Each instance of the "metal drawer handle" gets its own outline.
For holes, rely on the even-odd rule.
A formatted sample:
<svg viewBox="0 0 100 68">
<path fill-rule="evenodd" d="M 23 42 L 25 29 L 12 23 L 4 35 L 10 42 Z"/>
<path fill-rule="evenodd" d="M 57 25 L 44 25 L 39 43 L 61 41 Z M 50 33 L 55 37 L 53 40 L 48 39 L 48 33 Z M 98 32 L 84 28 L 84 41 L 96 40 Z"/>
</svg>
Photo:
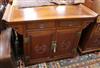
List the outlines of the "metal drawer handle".
<svg viewBox="0 0 100 68">
<path fill-rule="evenodd" d="M 52 41 L 52 49 L 55 54 L 56 50 L 57 46 L 56 41 Z"/>
</svg>

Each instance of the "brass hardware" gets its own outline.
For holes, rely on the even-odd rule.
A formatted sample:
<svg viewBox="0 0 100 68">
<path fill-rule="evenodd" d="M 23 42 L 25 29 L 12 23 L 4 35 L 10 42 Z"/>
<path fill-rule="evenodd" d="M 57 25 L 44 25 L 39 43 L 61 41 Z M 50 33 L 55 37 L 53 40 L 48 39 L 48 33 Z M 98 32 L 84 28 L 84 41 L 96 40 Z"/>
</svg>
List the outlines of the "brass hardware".
<svg viewBox="0 0 100 68">
<path fill-rule="evenodd" d="M 97 31 L 100 32 L 100 26 Z"/>
<path fill-rule="evenodd" d="M 100 17 L 98 17 L 97 20 L 97 22 L 100 22 Z"/>
<path fill-rule="evenodd" d="M 27 44 L 29 41 L 29 37 L 25 37 L 24 39 L 24 43 Z"/>
<path fill-rule="evenodd" d="M 77 35 L 81 35 L 81 31 L 77 33 L 79 34 Z"/>
<path fill-rule="evenodd" d="M 54 54 L 56 51 L 57 46 L 56 41 L 52 41 L 52 47 Z"/>
</svg>

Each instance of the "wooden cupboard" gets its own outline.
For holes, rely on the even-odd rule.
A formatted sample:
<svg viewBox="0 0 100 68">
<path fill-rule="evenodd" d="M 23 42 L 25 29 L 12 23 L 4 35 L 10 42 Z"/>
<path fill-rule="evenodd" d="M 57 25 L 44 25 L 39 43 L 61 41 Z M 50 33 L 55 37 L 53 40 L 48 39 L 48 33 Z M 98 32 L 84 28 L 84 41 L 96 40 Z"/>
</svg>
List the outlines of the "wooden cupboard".
<svg viewBox="0 0 100 68">
<path fill-rule="evenodd" d="M 91 22 L 94 22 L 97 16 L 97 14 L 83 5 L 81 4 L 79 5 L 72 5 L 64 6 L 66 5 L 54 6 L 46 6 L 42 7 L 24 8 L 20 8 L 20 9 L 15 6 L 11 5 L 13 6 L 8 5 L 6 9 L 5 13 L 3 17 L 3 20 L 6 20 L 12 28 L 13 27 L 19 34 L 23 35 L 24 41 L 24 59 L 25 65 L 33 64 L 43 62 L 60 59 L 62 58 L 66 58 L 73 57 L 77 55 L 76 48 L 77 50 L 78 45 L 82 30 L 86 28 Z"/>
<path fill-rule="evenodd" d="M 23 40 L 26 40 L 27 45 L 24 46 L 24 53 L 26 61 L 31 64 L 32 63 L 36 63 L 40 62 L 47 61 L 55 60 L 63 58 L 73 57 L 77 55 L 77 51 L 76 51 L 78 44 L 81 33 L 81 31 L 82 29 L 76 26 L 75 27 L 73 26 L 71 26 L 71 24 L 74 25 L 71 23 L 69 26 L 68 24 L 65 26 L 60 26 L 60 24 L 62 24 L 60 21 L 58 24 L 58 19 L 56 22 L 56 20 L 54 21 L 33 22 L 31 23 L 29 22 L 25 24 L 26 30 L 25 28 L 26 32 L 25 30 L 26 34 L 26 38 Z M 63 24 L 67 23 L 67 20 L 64 21 Z M 82 25 L 80 24 L 79 26 L 81 27 Z M 28 27 L 29 26 L 31 27 Z M 69 27 L 66 27 L 67 26 Z"/>
</svg>

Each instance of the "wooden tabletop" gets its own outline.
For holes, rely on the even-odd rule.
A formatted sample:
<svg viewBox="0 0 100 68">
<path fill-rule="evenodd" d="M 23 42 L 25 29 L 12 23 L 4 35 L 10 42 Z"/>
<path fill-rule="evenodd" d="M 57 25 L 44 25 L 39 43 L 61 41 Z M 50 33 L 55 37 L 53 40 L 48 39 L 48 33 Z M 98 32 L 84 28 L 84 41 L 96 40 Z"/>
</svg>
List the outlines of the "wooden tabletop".
<svg viewBox="0 0 100 68">
<path fill-rule="evenodd" d="M 40 20 L 44 20 L 59 19 L 71 19 L 76 18 L 74 19 L 79 18 L 93 18 L 98 16 L 98 14 L 96 14 L 96 13 L 85 6 L 81 4 L 79 5 L 62 5 L 48 6 L 37 7 L 25 8 L 19 8 L 15 6 L 11 5 L 8 4 L 6 10 L 4 14 L 3 19 L 9 22 L 13 22 L 28 21 Z"/>
</svg>

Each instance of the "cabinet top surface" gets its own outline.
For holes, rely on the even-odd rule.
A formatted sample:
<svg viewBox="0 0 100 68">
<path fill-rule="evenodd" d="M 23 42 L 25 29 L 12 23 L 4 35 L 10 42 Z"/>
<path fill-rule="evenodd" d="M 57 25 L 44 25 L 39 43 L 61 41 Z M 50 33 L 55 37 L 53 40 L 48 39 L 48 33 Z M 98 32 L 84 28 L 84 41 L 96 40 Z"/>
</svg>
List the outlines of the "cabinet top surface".
<svg viewBox="0 0 100 68">
<path fill-rule="evenodd" d="M 46 20 L 61 19 L 70 19 L 85 18 L 93 18 L 97 17 L 97 14 L 93 11 L 81 4 L 79 5 L 62 5 L 56 6 L 58 5 L 54 6 L 49 6 L 35 7 L 31 8 L 33 7 L 29 8 L 19 8 L 15 6 L 11 5 L 8 4 L 4 14 L 3 19 L 9 22 L 13 22 L 28 21 L 42 20 Z"/>
</svg>

